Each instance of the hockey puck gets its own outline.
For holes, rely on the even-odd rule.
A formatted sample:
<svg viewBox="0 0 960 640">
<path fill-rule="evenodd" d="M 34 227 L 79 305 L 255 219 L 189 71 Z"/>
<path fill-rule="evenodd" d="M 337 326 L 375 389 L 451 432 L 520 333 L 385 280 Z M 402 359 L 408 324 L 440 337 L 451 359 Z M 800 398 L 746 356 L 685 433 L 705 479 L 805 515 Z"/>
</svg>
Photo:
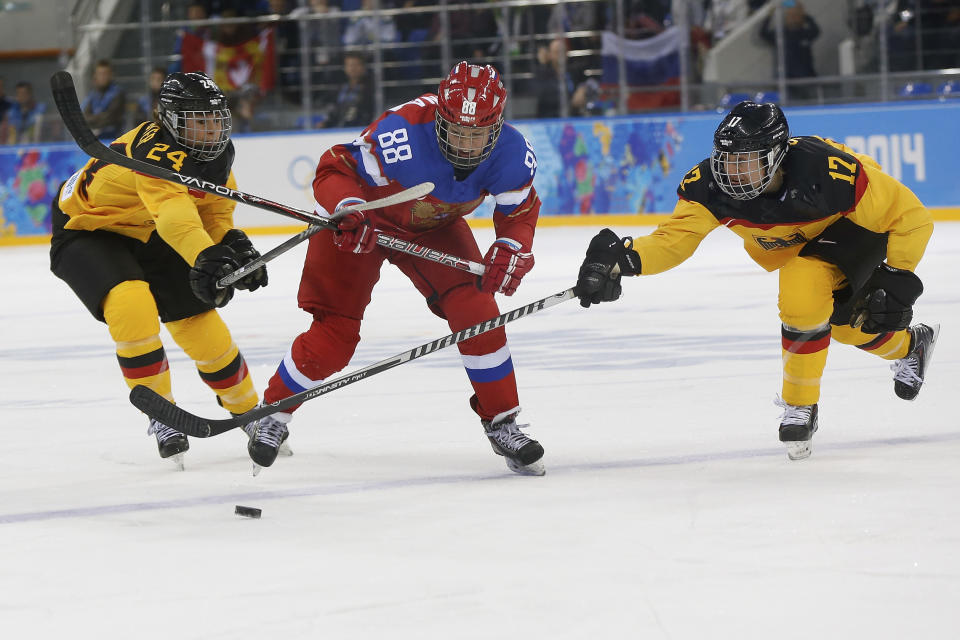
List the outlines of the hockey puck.
<svg viewBox="0 0 960 640">
<path fill-rule="evenodd" d="M 235 505 L 235 514 L 241 516 L 249 518 L 253 518 L 257 519 L 261 518 L 262 510 L 258 508 Z"/>
</svg>

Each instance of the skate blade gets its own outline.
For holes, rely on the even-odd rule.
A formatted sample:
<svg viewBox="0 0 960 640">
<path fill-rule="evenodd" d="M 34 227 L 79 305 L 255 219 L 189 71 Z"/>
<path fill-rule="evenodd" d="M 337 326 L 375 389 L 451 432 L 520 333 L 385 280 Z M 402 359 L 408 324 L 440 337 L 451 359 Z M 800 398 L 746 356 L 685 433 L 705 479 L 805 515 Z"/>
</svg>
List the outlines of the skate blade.
<svg viewBox="0 0 960 640">
<path fill-rule="evenodd" d="M 287 442 L 288 441 L 284 441 L 280 446 L 278 450 L 278 455 L 282 456 L 289 457 L 294 455 L 294 453 Z"/>
<path fill-rule="evenodd" d="M 925 356 L 925 365 L 924 369 L 921 373 L 921 379 L 920 381 L 921 387 L 917 389 L 917 394 L 910 398 L 901 398 L 910 401 L 915 401 L 918 397 L 923 385 L 926 381 L 927 375 L 938 338 L 940 330 L 940 323 L 929 325 L 933 330 L 934 334 L 928 347 Z M 890 368 L 894 368 L 892 364 Z"/>
<path fill-rule="evenodd" d="M 173 455 L 168 458 L 174 465 L 177 471 L 185 471 L 184 457 L 184 453 L 178 453 Z"/>
<path fill-rule="evenodd" d="M 253 462 L 252 467 L 252 475 L 255 477 L 259 474 L 263 467 Z"/>
<path fill-rule="evenodd" d="M 520 475 L 535 476 L 541 476 L 545 475 L 545 467 L 542 460 L 538 460 L 528 465 L 522 465 L 512 459 L 505 457 L 506 463 L 510 470 Z"/>
<path fill-rule="evenodd" d="M 800 460 L 808 458 L 812 452 L 812 441 L 793 441 L 783 443 L 786 445 L 788 458 L 791 460 Z"/>
<path fill-rule="evenodd" d="M 925 367 L 922 373 L 922 380 L 921 384 L 925 383 L 932 359 L 939 335 L 940 329 L 940 323 L 930 325 L 934 332 L 933 338 L 928 346 L 925 356 Z M 910 400 L 916 400 L 920 392 L 915 396 Z"/>
</svg>

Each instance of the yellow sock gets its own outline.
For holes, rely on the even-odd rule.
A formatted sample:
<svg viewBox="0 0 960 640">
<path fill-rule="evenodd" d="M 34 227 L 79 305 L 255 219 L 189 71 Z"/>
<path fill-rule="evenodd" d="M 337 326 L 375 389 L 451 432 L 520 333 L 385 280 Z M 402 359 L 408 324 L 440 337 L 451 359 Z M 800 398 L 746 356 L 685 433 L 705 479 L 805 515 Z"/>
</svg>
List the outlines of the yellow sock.
<svg viewBox="0 0 960 640">
<path fill-rule="evenodd" d="M 212 310 L 193 317 L 165 324 L 174 339 L 196 363 L 200 377 L 217 395 L 223 407 L 234 413 L 243 413 L 256 406 L 259 400 L 245 361 L 237 346 L 233 341 L 226 325 L 216 311 Z"/>
<path fill-rule="evenodd" d="M 147 386 L 167 399 L 173 401 L 169 367 L 159 332 L 158 310 L 147 283 L 143 281 L 125 281 L 114 287 L 105 298 L 103 303 L 104 317 L 111 335 L 115 342 L 118 361 L 125 380 L 129 388 L 139 385 Z"/>
</svg>

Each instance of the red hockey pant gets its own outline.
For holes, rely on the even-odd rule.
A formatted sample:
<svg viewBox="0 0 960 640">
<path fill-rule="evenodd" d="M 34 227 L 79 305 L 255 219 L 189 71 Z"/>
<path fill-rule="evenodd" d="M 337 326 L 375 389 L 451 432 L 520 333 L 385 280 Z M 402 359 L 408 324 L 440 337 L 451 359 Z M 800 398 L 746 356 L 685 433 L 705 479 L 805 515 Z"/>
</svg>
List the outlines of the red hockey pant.
<svg viewBox="0 0 960 640">
<path fill-rule="evenodd" d="M 424 297 L 430 310 L 439 317 L 446 319 L 451 330 L 458 331 L 499 315 L 499 310 L 493 296 L 479 291 L 473 274 L 402 253 L 378 247 L 368 254 L 353 254 L 340 251 L 332 244 L 332 231 L 321 231 L 310 239 L 298 297 L 299 306 L 314 316 L 309 329 L 297 337 L 263 394 L 266 402 L 274 402 L 313 386 L 347 366 L 360 339 L 359 328 L 384 261 L 389 261 L 406 275 Z M 514 372 L 504 329 L 500 328 L 457 344 L 474 393 L 470 404 L 482 419 L 489 420 L 499 414 L 517 409 L 519 404 Z M 464 220 L 460 219 L 453 224 L 415 237 L 403 236 L 434 249 L 478 262 L 482 257 L 472 233 Z"/>
</svg>

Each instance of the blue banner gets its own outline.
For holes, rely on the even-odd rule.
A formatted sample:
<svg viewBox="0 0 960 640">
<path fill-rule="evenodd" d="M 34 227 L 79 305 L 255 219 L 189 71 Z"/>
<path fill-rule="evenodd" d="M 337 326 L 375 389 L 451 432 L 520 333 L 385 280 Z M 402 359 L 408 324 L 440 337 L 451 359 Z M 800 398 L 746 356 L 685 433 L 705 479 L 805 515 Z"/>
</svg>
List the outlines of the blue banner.
<svg viewBox="0 0 960 640">
<path fill-rule="evenodd" d="M 697 114 L 587 119 L 520 124 L 518 128 L 529 138 L 537 154 L 538 168 L 535 185 L 543 202 L 543 215 L 670 213 L 676 202 L 676 188 L 685 173 L 711 153 L 713 133 L 724 114 L 713 112 Z M 876 158 L 887 173 L 903 182 L 929 207 L 960 207 L 960 183 L 953 174 L 956 141 L 960 139 L 960 99 L 955 101 L 837 107 L 785 109 L 792 135 L 817 135 L 833 139 Z"/>
<path fill-rule="evenodd" d="M 676 202 L 676 188 L 685 173 L 711 153 L 713 132 L 724 114 L 713 111 L 690 114 L 519 122 L 516 127 L 531 141 L 539 164 L 534 184 L 543 202 L 542 215 L 641 214 L 671 212 Z M 876 158 L 887 172 L 913 190 L 928 208 L 960 208 L 960 182 L 954 174 L 956 143 L 960 138 L 960 98 L 956 100 L 786 109 L 792 135 L 818 135 L 831 138 Z M 87 157 L 72 144 L 0 147 L 0 238 L 44 235 L 50 232 L 49 203 L 60 183 L 85 163 Z M 242 190 L 299 206 L 309 206 L 309 181 L 320 153 L 342 137 L 328 132 L 292 135 L 238 136 L 238 156 L 235 170 Z M 277 192 L 285 176 L 282 166 L 301 166 L 305 185 L 291 184 L 287 191 Z M 275 224 L 277 220 L 260 212 L 245 219 L 238 209 L 240 225 L 252 227 Z M 475 216 L 491 216 L 492 206 L 487 203 Z M 269 158 L 274 171 L 265 170 L 264 158 Z"/>
<path fill-rule="evenodd" d="M 61 144 L 11 147 L 0 147 L 0 220 L 0 238 L 46 235 L 50 233 L 50 203 L 60 184 L 87 161 L 88 157 L 74 145 Z"/>
</svg>

